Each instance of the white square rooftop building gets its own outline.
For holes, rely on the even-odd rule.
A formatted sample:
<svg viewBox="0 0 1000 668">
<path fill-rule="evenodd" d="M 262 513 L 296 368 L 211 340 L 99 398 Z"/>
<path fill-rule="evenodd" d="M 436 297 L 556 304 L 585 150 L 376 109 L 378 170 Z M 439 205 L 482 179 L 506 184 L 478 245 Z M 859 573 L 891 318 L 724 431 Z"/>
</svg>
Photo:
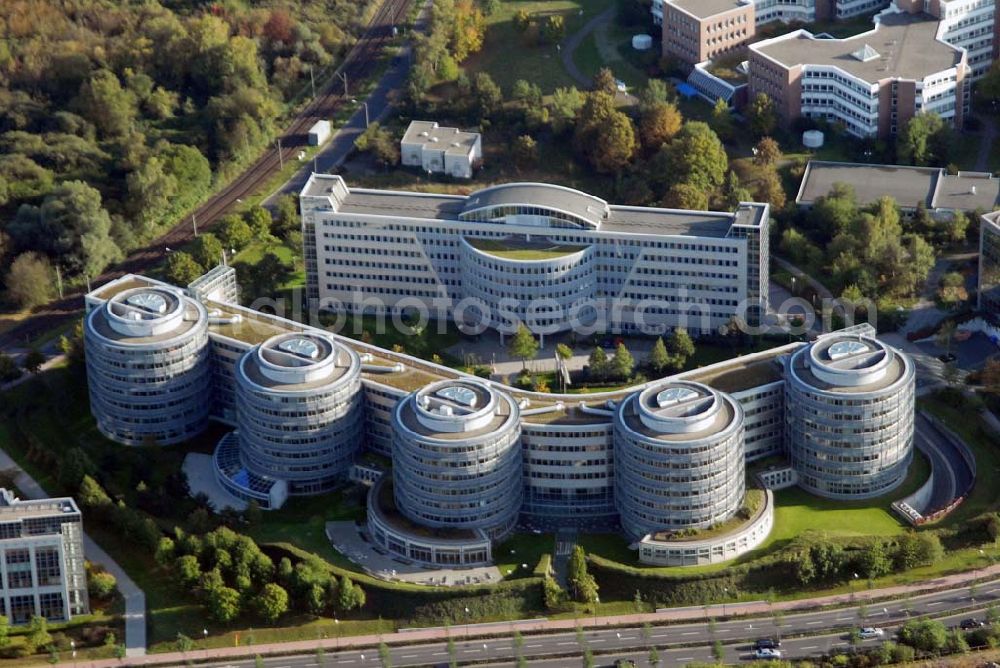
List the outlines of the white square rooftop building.
<svg viewBox="0 0 1000 668">
<path fill-rule="evenodd" d="M 465 132 L 455 128 L 440 127 L 437 122 L 413 120 L 410 124 L 401 142 L 401 161 L 403 165 L 418 167 L 427 172 L 443 173 L 460 178 L 471 178 L 475 166 L 482 158 L 481 133 Z"/>
</svg>

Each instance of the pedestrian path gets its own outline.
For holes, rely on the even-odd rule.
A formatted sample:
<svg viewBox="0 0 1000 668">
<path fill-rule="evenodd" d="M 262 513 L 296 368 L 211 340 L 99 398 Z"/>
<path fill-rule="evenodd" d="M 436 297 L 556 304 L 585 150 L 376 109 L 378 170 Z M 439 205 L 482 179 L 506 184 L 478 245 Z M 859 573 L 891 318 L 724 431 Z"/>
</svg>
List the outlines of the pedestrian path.
<svg viewBox="0 0 1000 668">
<path fill-rule="evenodd" d="M 117 587 L 124 600 L 124 608 L 126 657 L 143 657 L 146 653 L 146 627 L 145 598 L 144 593 L 120 566 L 93 540 L 84 533 L 84 553 L 87 560 L 93 563 L 98 563 L 117 579 Z M 50 497 L 43 488 L 29 475 L 5 452 L 0 449 L 0 470 L 9 470 L 18 471 L 13 481 L 24 499 L 44 499 Z"/>
</svg>

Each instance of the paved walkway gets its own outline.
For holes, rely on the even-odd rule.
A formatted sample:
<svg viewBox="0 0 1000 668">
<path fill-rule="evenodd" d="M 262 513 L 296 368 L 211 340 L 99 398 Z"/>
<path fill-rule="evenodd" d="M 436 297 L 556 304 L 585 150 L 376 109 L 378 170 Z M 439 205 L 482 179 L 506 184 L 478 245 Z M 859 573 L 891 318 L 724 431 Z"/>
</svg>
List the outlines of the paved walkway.
<svg viewBox="0 0 1000 668">
<path fill-rule="evenodd" d="M 654 624 L 750 616 L 773 617 L 774 612 L 794 613 L 831 606 L 856 606 L 861 602 L 872 602 L 880 599 L 905 597 L 912 594 L 960 588 L 978 580 L 1000 576 L 1000 563 L 990 567 L 939 578 L 912 585 L 904 585 L 796 601 L 784 601 L 771 604 L 765 601 L 726 604 L 723 616 L 723 604 L 666 609 L 658 612 L 604 617 L 551 620 L 546 619 L 473 625 L 466 630 L 467 637 L 485 637 L 510 636 L 515 630 L 525 633 L 540 633 L 613 626 L 635 626 L 647 623 Z M 319 648 L 326 650 L 371 647 L 383 642 L 389 645 L 445 641 L 454 629 L 436 627 L 395 632 L 390 634 L 357 636 L 192 651 L 184 654 L 178 652 L 149 655 L 128 662 L 131 666 L 176 664 L 184 662 L 216 661 L 272 654 L 311 654 Z M 111 668 L 122 664 L 113 659 L 78 663 L 81 668 Z"/>
<path fill-rule="evenodd" d="M 116 578 L 118 589 L 124 599 L 125 607 L 125 635 L 126 657 L 141 657 L 146 655 L 146 634 L 145 597 L 143 592 L 120 566 L 95 542 L 88 535 L 84 534 L 84 551 L 86 559 L 91 562 L 100 564 Z M 42 499 L 50 497 L 41 486 L 30 476 L 5 452 L 0 449 L 0 469 L 19 471 L 13 481 L 23 497 L 27 499 Z"/>
<path fill-rule="evenodd" d="M 24 371 L 20 377 L 5 384 L 0 384 L 0 391 L 9 390 L 21 384 L 34 377 L 35 374 Z M 61 363 L 65 360 L 65 354 L 60 354 L 46 360 L 40 367 L 39 372 L 47 371 Z M 11 353 L 16 358 L 17 353 Z"/>
<path fill-rule="evenodd" d="M 811 286 L 818 294 L 823 299 L 833 299 L 833 295 L 824 285 L 801 269 L 786 260 L 772 254 L 770 259 L 784 270 L 789 272 L 799 280 L 803 280 Z"/>
<path fill-rule="evenodd" d="M 591 77 L 585 75 L 577 66 L 573 57 L 576 51 L 586 37 L 592 33 L 601 25 L 608 22 L 613 18 L 616 7 L 612 6 L 589 20 L 580 30 L 566 38 L 561 46 L 560 57 L 567 72 L 580 86 L 589 89 L 592 82 Z"/>
</svg>

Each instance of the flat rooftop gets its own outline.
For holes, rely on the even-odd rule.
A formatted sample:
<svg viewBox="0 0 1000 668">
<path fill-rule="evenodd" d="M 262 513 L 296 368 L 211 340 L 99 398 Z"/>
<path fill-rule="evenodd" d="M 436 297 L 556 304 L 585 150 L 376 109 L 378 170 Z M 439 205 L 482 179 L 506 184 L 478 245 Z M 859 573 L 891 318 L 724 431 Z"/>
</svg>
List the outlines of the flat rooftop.
<svg viewBox="0 0 1000 668">
<path fill-rule="evenodd" d="M 872 31 L 844 39 L 816 39 L 809 31 L 802 30 L 752 45 L 750 48 L 788 67 L 800 65 L 818 65 L 833 66 L 869 83 L 895 78 L 921 80 L 929 75 L 949 69 L 962 62 L 963 54 L 961 50 L 937 40 L 938 21 L 926 15 L 898 13 L 884 15 Z M 853 54 L 867 48 L 871 50 L 872 58 L 863 60 Z"/>
<path fill-rule="evenodd" d="M 687 12 L 692 15 L 702 19 L 708 18 L 724 12 L 745 7 L 751 3 L 744 0 L 667 0 L 667 4 L 673 5 Z"/>
<path fill-rule="evenodd" d="M 892 196 L 903 208 L 914 208 L 921 202 L 930 209 L 942 209 L 972 211 L 978 210 L 993 211 L 1000 201 L 1000 180 L 984 173 L 961 172 L 957 175 L 947 175 L 943 169 L 892 165 L 870 165 L 866 164 L 811 161 L 806 169 L 797 199 L 797 204 L 811 206 L 818 198 L 828 195 L 838 182 L 852 187 L 861 206 L 872 204 L 885 195 Z"/>
<path fill-rule="evenodd" d="M 468 155 L 472 150 L 481 137 L 479 133 L 463 131 L 457 128 L 439 126 L 436 122 L 413 120 L 409 125 L 402 139 L 402 144 L 419 144 L 428 149 L 435 150 L 441 150 L 446 153 L 458 155 Z"/>
<path fill-rule="evenodd" d="M 724 237 L 734 222 L 734 215 L 718 212 L 706 212 L 623 206 L 610 206 L 608 217 L 599 222 L 599 231 L 632 234 Z M 399 191 L 352 189 L 337 210 L 342 213 L 349 214 L 401 217 L 437 221 L 459 221 L 459 214 L 467 208 L 475 208 L 467 204 L 467 198 L 459 196 L 436 195 Z M 527 196 L 533 192 L 529 189 L 518 189 L 518 194 Z M 502 198 L 491 198 L 490 204 L 502 203 L 494 201 Z M 521 200 L 527 205 L 535 202 Z"/>
</svg>

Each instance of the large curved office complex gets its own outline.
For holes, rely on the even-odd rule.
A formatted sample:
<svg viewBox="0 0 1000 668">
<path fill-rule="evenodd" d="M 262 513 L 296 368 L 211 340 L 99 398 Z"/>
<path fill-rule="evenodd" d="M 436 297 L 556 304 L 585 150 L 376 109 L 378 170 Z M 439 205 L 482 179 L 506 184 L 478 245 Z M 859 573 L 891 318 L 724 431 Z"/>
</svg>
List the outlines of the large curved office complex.
<svg viewBox="0 0 1000 668">
<path fill-rule="evenodd" d="M 808 343 L 797 342 L 681 373 L 671 378 L 595 395 L 532 393 L 479 379 L 452 369 L 235 305 L 230 297 L 182 291 L 154 280 L 127 275 L 87 295 L 87 352 L 94 414 L 108 437 L 123 443 L 183 441 L 204 427 L 208 416 L 235 429 L 220 440 L 213 457 L 215 481 L 235 498 L 278 509 L 290 495 L 319 493 L 344 476 L 370 483 L 365 531 L 373 545 L 415 563 L 437 566 L 492 564 L 494 545 L 515 530 L 554 531 L 572 526 L 584 531 L 621 530 L 637 544 L 640 562 L 663 565 L 716 564 L 748 551 L 765 540 L 773 522 L 773 503 L 746 502 L 745 461 L 787 453 L 791 463 L 759 477 L 766 486 L 797 484 L 822 496 L 851 498 L 884 493 L 904 478 L 912 454 L 914 372 L 910 359 L 874 338 L 875 330 L 864 324 Z M 726 532 L 691 536 L 687 531 L 727 522 Z M 217 272 L 213 279 L 228 286 L 232 269 Z"/>
<path fill-rule="evenodd" d="M 662 530 L 702 528 L 727 520 L 740 508 L 745 491 L 744 415 L 741 406 L 729 396 L 700 383 L 688 382 L 668 382 L 655 385 L 631 396 L 620 404 L 615 416 L 616 499 L 623 530 L 633 539 Z"/>
<path fill-rule="evenodd" d="M 660 331 L 665 327 L 684 326 L 693 333 L 711 333 L 739 315 L 755 326 L 767 297 L 769 208 L 766 204 L 742 203 L 735 213 L 675 210 L 613 205 L 597 197 L 562 186 L 537 183 L 507 183 L 462 196 L 348 188 L 341 176 L 313 174 L 300 195 L 308 294 L 330 311 L 357 313 L 397 313 L 418 308 L 437 320 L 451 320 L 473 331 L 493 330 L 511 334 L 521 322 L 541 336 L 570 329 L 576 323 L 611 332 Z"/>
<path fill-rule="evenodd" d="M 347 472 L 361 446 L 362 424 L 362 402 L 359 355 L 319 332 L 301 333 L 295 332 L 271 337 L 240 359 L 236 373 L 238 428 L 242 461 L 250 472 L 259 476 L 288 481 L 290 494 L 314 494 L 326 491 Z"/>
<path fill-rule="evenodd" d="M 402 514 L 412 521 L 427 527 L 482 530 L 493 540 L 504 537 L 515 528 L 523 493 L 520 409 L 511 397 L 484 384 L 468 380 L 447 380 L 429 385 L 400 401 L 393 415 L 393 481 L 396 504 Z"/>
<path fill-rule="evenodd" d="M 209 414 L 210 377 L 208 363 L 208 316 L 204 305 L 173 288 L 149 286 L 126 289 L 90 312 L 85 322 L 84 334 L 91 409 L 99 430 L 110 439 L 128 445 L 174 444 L 193 437 L 206 427 Z"/>
<path fill-rule="evenodd" d="M 786 367 L 786 447 L 802 487 L 821 496 L 846 499 L 871 497 L 885 493 L 903 481 L 913 455 L 915 370 L 911 359 L 873 337 L 835 334 L 823 337 L 793 353 Z"/>
</svg>

